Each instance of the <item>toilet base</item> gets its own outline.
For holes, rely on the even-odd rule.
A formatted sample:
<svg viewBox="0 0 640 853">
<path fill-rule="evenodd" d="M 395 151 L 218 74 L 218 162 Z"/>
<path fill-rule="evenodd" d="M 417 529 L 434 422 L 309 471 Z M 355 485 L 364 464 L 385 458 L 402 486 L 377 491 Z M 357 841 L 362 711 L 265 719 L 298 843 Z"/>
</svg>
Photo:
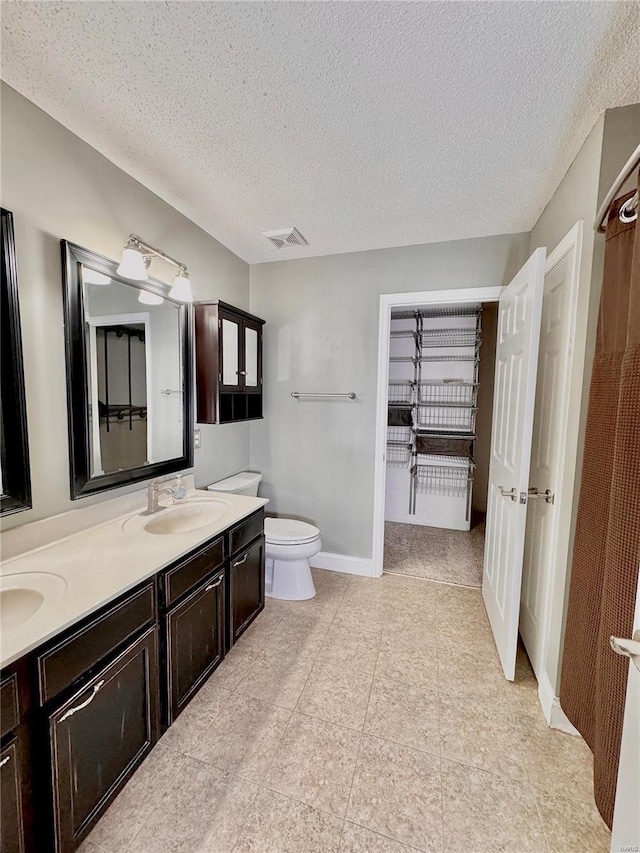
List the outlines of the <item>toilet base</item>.
<svg viewBox="0 0 640 853">
<path fill-rule="evenodd" d="M 306 600 L 314 598 L 316 593 L 308 558 L 303 557 L 296 559 L 281 559 L 266 557 L 266 595 L 271 598 L 285 600 Z"/>
</svg>

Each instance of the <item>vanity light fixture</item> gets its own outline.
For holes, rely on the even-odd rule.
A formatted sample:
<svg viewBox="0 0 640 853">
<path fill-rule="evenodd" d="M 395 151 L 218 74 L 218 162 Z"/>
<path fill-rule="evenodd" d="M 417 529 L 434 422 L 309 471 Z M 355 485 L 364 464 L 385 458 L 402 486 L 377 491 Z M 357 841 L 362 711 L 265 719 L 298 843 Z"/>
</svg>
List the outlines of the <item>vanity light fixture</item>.
<svg viewBox="0 0 640 853">
<path fill-rule="evenodd" d="M 83 283 L 103 286 L 104 285 L 108 285 L 112 283 L 111 277 L 83 265 L 82 270 L 82 279 Z"/>
<path fill-rule="evenodd" d="M 146 281 L 148 277 L 147 269 L 150 262 L 150 258 L 147 259 L 143 254 L 140 246 L 132 235 L 127 245 L 123 251 L 120 265 L 118 266 L 117 273 L 122 276 L 129 279 L 139 281 Z"/>
<path fill-rule="evenodd" d="M 177 267 L 178 271 L 169 294 L 170 298 L 182 302 L 192 302 L 193 298 L 190 283 L 186 266 L 157 248 L 153 247 L 141 240 L 138 236 L 131 234 L 123 251 L 121 263 L 118 268 L 118 274 L 131 280 L 144 281 L 148 279 L 148 268 L 152 259 L 157 257 Z M 160 304 L 150 301 L 148 297 L 157 295 L 147 293 L 145 300 L 140 296 L 139 301 L 149 304 Z"/>
<path fill-rule="evenodd" d="M 159 305 L 164 303 L 164 298 L 158 294 L 150 292 L 151 291 L 141 290 L 138 297 L 138 301 L 143 304 L 152 305 Z"/>
<path fill-rule="evenodd" d="M 175 300 L 183 302 L 192 302 L 193 300 L 190 282 L 186 268 L 182 267 L 175 278 L 169 294 Z"/>
</svg>

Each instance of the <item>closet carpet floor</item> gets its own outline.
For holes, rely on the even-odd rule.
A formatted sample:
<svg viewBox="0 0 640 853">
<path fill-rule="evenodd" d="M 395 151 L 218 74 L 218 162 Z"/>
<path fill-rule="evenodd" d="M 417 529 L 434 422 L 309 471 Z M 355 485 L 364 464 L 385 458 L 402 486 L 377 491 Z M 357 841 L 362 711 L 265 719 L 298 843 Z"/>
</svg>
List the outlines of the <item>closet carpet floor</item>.
<svg viewBox="0 0 640 853">
<path fill-rule="evenodd" d="M 469 532 L 393 522 L 385 522 L 384 571 L 444 582 L 480 588 L 482 583 L 483 557 L 485 532 L 484 515 L 481 515 Z"/>
<path fill-rule="evenodd" d="M 610 836 L 593 803 L 591 752 L 581 739 L 547 728 L 539 709 L 536 682 L 525 655 L 519 654 L 516 682 L 504 680 L 478 590 L 387 574 L 378 580 L 314 570 L 317 596 L 306 603 L 272 600 L 141 766 L 81 847 L 82 853 L 373 853 L 608 853 Z"/>
</svg>

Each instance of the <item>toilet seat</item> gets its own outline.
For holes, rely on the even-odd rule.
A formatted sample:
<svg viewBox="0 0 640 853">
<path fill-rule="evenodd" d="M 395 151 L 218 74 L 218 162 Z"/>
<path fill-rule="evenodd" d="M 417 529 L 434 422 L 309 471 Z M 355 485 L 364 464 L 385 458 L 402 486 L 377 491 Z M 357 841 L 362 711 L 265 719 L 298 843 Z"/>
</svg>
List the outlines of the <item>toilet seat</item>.
<svg viewBox="0 0 640 853">
<path fill-rule="evenodd" d="M 282 518 L 268 518 L 265 519 L 264 525 L 266 542 L 277 545 L 287 545 L 292 546 L 310 543 L 319 538 L 320 532 L 318 528 L 308 523 L 292 519 Z"/>
</svg>

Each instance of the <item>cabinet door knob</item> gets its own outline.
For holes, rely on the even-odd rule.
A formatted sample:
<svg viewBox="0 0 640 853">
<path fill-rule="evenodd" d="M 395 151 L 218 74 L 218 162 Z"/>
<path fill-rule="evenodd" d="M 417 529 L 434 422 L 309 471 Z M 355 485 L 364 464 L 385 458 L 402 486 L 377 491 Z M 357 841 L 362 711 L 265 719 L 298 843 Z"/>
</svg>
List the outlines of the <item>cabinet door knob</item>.
<svg viewBox="0 0 640 853">
<path fill-rule="evenodd" d="M 249 554 L 245 554 L 243 558 L 238 560 L 233 563 L 234 568 L 243 564 L 247 559 Z"/>
<path fill-rule="evenodd" d="M 220 577 L 217 581 L 213 583 L 208 585 L 205 589 L 205 591 L 210 591 L 218 587 L 219 587 L 222 582 L 222 577 Z"/>
<path fill-rule="evenodd" d="M 11 759 L 11 755 L 8 755 L 0 761 L 0 768 L 4 767 Z"/>
<path fill-rule="evenodd" d="M 58 721 L 59 724 L 63 722 L 70 717 L 79 711 L 87 707 L 92 702 L 96 695 L 105 683 L 106 681 L 102 680 L 93 686 L 93 691 L 86 701 L 77 706 L 68 710 Z"/>
<path fill-rule="evenodd" d="M 236 371 L 236 373 L 237 375 L 246 376 L 246 371 L 242 370 L 244 371 Z"/>
</svg>

